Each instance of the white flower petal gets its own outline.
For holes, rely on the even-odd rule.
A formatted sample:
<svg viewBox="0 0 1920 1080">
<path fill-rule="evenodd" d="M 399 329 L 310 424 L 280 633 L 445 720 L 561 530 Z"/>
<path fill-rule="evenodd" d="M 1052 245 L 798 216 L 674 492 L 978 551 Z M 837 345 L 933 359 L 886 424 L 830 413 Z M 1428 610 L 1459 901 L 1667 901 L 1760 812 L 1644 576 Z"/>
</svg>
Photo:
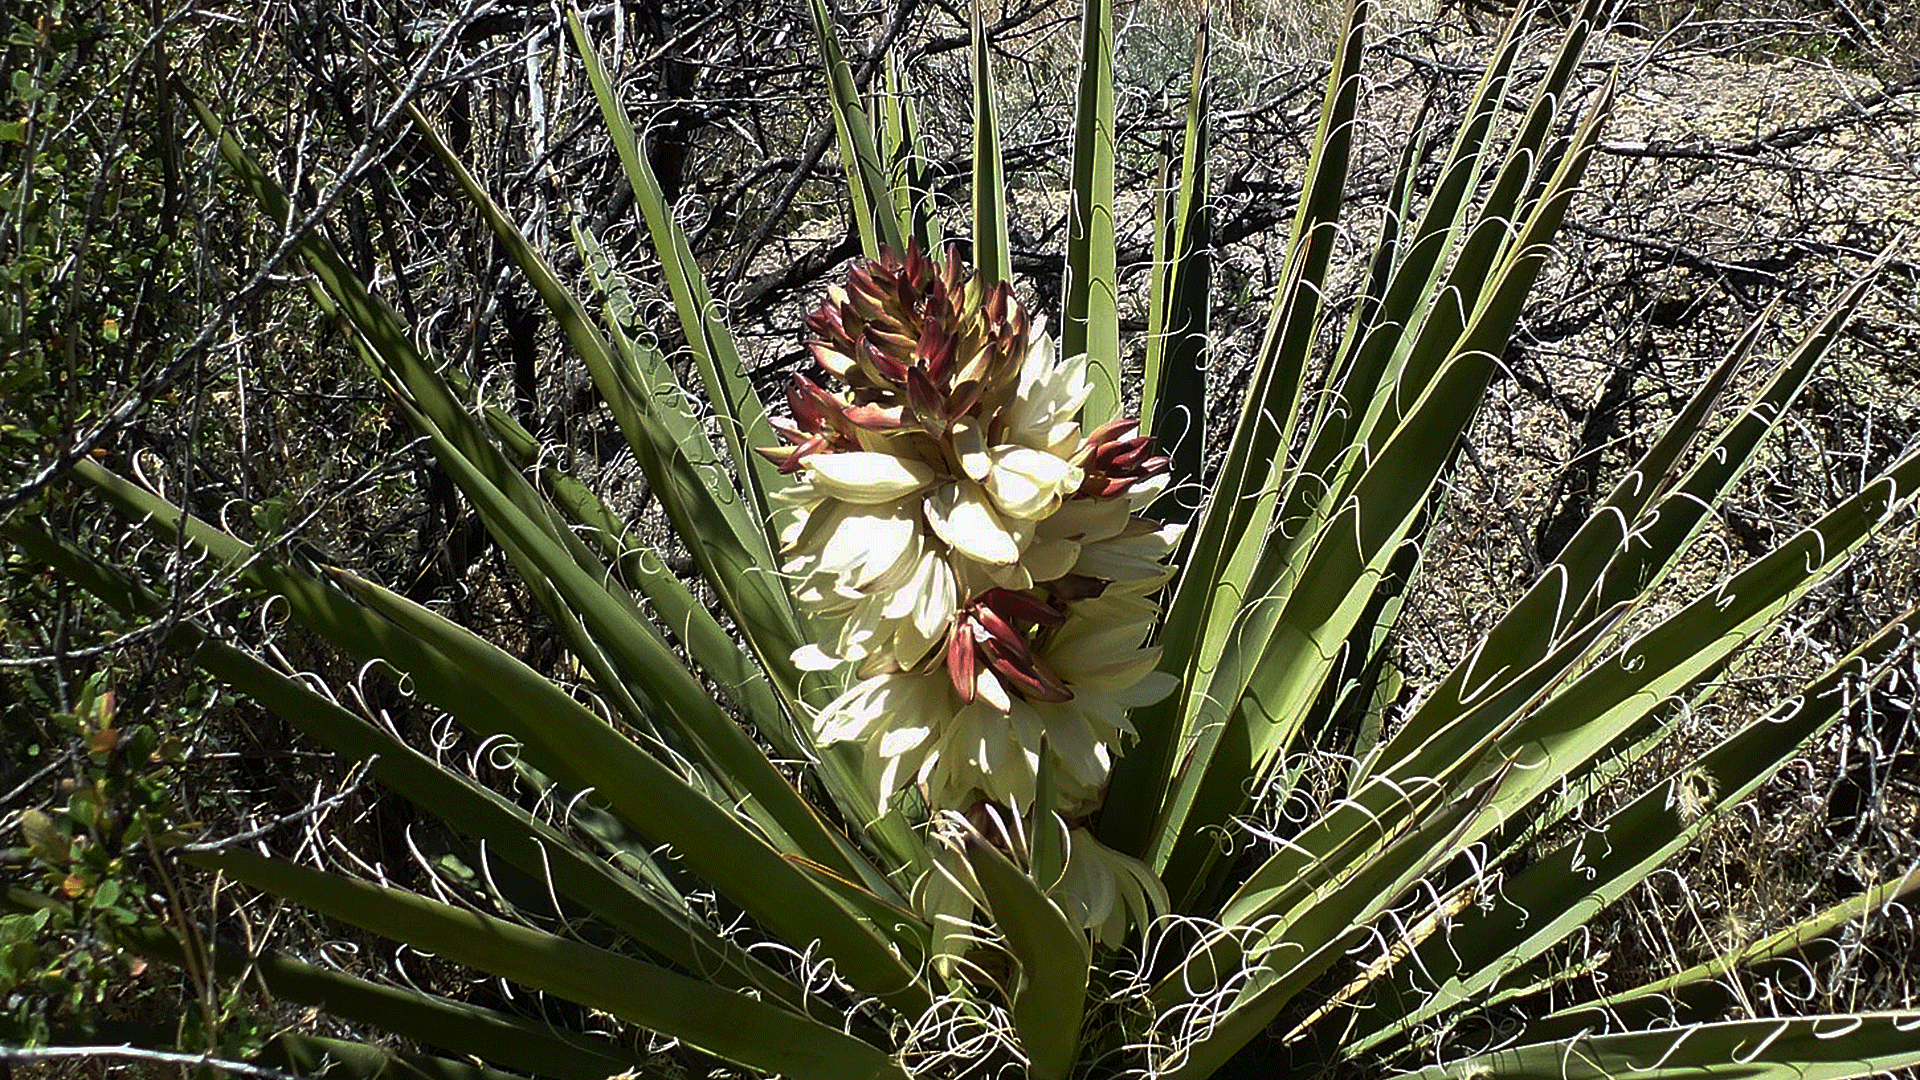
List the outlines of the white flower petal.
<svg viewBox="0 0 1920 1080">
<path fill-rule="evenodd" d="M 922 767 L 919 780 L 927 789 L 927 800 L 935 808 L 953 808 L 967 805 L 972 793 L 986 788 L 983 757 L 988 747 L 1008 743 L 1004 718 L 982 703 L 976 702 L 958 710 L 949 721 L 937 750 L 929 755 Z"/>
<path fill-rule="evenodd" d="M 1034 801 L 1037 778 L 1038 757 L 1036 748 L 1024 743 L 1009 731 L 1007 717 L 988 712 L 980 722 L 972 726 L 978 740 L 969 747 L 968 768 L 973 774 L 971 783 L 995 801 L 1007 806 L 1028 807 Z M 981 709 L 980 702 L 970 708 Z M 963 799 L 967 792 L 959 792 Z"/>
<path fill-rule="evenodd" d="M 1111 758 L 1110 751 L 1092 729 L 1082 714 L 1083 710 L 1070 703 L 1056 704 L 1043 703 L 1031 707 L 1044 724 L 1049 752 L 1064 772 L 1056 774 L 1064 789 L 1096 793 L 1107 780 Z"/>
<path fill-rule="evenodd" d="M 978 700 L 985 702 L 1004 715 L 1012 709 L 1012 700 L 1008 691 L 996 675 L 988 668 L 983 666 L 977 672 L 975 689 Z"/>
<path fill-rule="evenodd" d="M 1045 654 L 1049 664 L 1063 673 L 1062 677 L 1073 681 L 1063 671 L 1094 672 L 1114 663 L 1127 661 L 1141 647 L 1150 627 L 1141 623 L 1112 623 L 1074 618 L 1062 627 L 1046 645 Z"/>
<path fill-rule="evenodd" d="M 1129 650 L 1110 655 L 1106 663 L 1071 664 L 1062 662 L 1053 668 L 1061 678 L 1078 689 L 1106 692 L 1119 692 L 1138 683 L 1156 668 L 1159 660 L 1159 650 Z"/>
<path fill-rule="evenodd" d="M 1108 867 L 1081 839 L 1082 830 L 1075 830 L 1070 839 L 1067 864 L 1060 896 L 1069 915 L 1075 917 L 1084 928 L 1101 926 L 1116 907 L 1121 905 L 1117 880 Z"/>
<path fill-rule="evenodd" d="M 958 602 L 952 571 L 945 561 L 931 554 L 926 581 L 919 590 L 912 613 L 912 623 L 919 632 L 930 639 L 942 633 L 957 611 Z"/>
<path fill-rule="evenodd" d="M 895 624 L 891 654 L 895 662 L 903 669 L 918 666 L 936 645 L 944 643 L 945 635 L 945 625 L 940 626 L 938 632 L 930 634 L 922 633 L 919 627 L 911 620 L 901 620 Z"/>
<path fill-rule="evenodd" d="M 1116 596 L 1103 596 L 1074 603 L 1066 622 L 1052 636 L 1046 650 L 1049 657 L 1064 662 L 1097 662 L 1114 659 L 1116 655 L 1138 648 L 1147 637 L 1159 608 L 1149 599 L 1123 594 Z"/>
<path fill-rule="evenodd" d="M 1086 376 L 1087 362 L 1084 354 L 1061 361 L 1056 360 L 1052 341 L 1036 328 L 1014 397 L 1003 415 L 1010 440 L 1041 450 L 1062 450 L 1069 444 L 1078 442 L 1079 430 L 1074 418 L 1091 392 L 1091 385 Z"/>
<path fill-rule="evenodd" d="M 1177 542 L 1182 530 L 1177 526 L 1163 526 L 1147 521 L 1134 521 L 1118 537 L 1084 545 L 1074 572 L 1111 581 L 1118 591 L 1152 592 L 1171 577 L 1173 570 L 1163 560 Z"/>
<path fill-rule="evenodd" d="M 1009 471 L 995 470 L 989 477 L 985 486 L 1000 512 L 1010 517 L 1031 519 L 1042 516 L 1049 508 L 1051 491 L 1023 475 Z"/>
<path fill-rule="evenodd" d="M 1019 591 L 1023 591 L 1031 588 L 1037 583 L 1025 564 L 1021 562 L 1010 566 L 994 566 L 990 565 L 983 567 L 983 574 L 990 587 L 997 587 Z"/>
<path fill-rule="evenodd" d="M 925 502 L 927 521 L 939 538 L 967 557 L 989 564 L 1011 566 L 1019 560 L 1020 548 L 1014 536 L 990 506 L 984 493 L 977 484 L 962 480 L 947 483 L 936 489 Z"/>
<path fill-rule="evenodd" d="M 892 620 L 910 620 L 923 637 L 932 638 L 952 618 L 957 606 L 952 570 L 939 552 L 926 549 L 914 565 L 912 574 L 891 593 L 883 613 Z"/>
<path fill-rule="evenodd" d="M 1085 829 L 1074 829 L 1069 833 L 1068 860 L 1058 896 L 1068 914 L 1076 918 L 1106 946 L 1119 946 L 1124 940 L 1130 927 L 1144 928 L 1168 909 L 1169 901 L 1165 887 L 1144 863 L 1104 846 Z"/>
<path fill-rule="evenodd" d="M 932 734 L 931 727 L 921 724 L 899 726 L 889 729 L 878 741 L 878 749 L 881 756 L 892 757 L 905 753 L 922 745 Z"/>
<path fill-rule="evenodd" d="M 837 652 L 845 659 L 858 660 L 868 655 L 878 643 L 882 627 L 881 610 L 883 606 L 882 598 L 868 596 L 852 607 L 843 618 L 837 636 Z"/>
<path fill-rule="evenodd" d="M 842 577 L 842 588 L 856 590 L 865 588 L 895 569 L 905 558 L 918 558 L 919 550 L 915 547 L 918 531 L 916 516 L 907 508 L 895 506 L 884 508 L 861 508 L 864 512 L 847 514 L 820 547 L 818 571 Z"/>
<path fill-rule="evenodd" d="M 1045 728 L 1044 723 L 1035 706 L 1022 700 L 1015 702 L 1014 706 L 1008 714 L 1008 721 L 1011 726 L 1014 740 L 1024 746 L 1038 750 Z"/>
<path fill-rule="evenodd" d="M 1037 539 L 1027 547 L 1022 556 L 1022 565 L 1036 582 L 1052 581 L 1070 572 L 1077 561 L 1080 551 L 1080 545 L 1070 540 L 1045 540 Z"/>
<path fill-rule="evenodd" d="M 1172 480 L 1169 473 L 1162 473 L 1136 481 L 1123 496 L 1131 511 L 1138 513 L 1143 511 L 1166 490 Z"/>
<path fill-rule="evenodd" d="M 822 742 L 851 741 L 861 739 L 877 719 L 887 711 L 898 676 L 882 676 L 857 683 L 824 708 L 816 719 L 815 725 L 818 739 Z"/>
<path fill-rule="evenodd" d="M 1131 708 L 1160 701 L 1179 688 L 1179 679 L 1170 673 L 1152 670 L 1120 696 L 1122 708 Z"/>
<path fill-rule="evenodd" d="M 892 454 L 863 451 L 812 454 L 804 460 L 813 486 L 822 493 L 851 503 L 872 504 L 891 502 L 919 491 L 933 482 L 937 475 L 932 466 L 916 459 L 903 458 Z"/>
<path fill-rule="evenodd" d="M 823 671 L 832 669 L 843 662 L 843 658 L 826 654 L 818 644 L 809 644 L 796 649 L 791 656 L 792 663 L 801 671 Z"/>
<path fill-rule="evenodd" d="M 853 509 L 841 501 L 828 499 L 818 503 L 796 522 L 797 527 L 791 530 L 791 535 L 784 536 L 783 552 L 788 558 L 783 568 L 790 572 L 806 573 L 811 569 L 812 560 L 817 560 L 822 547 L 834 534 Z"/>
<path fill-rule="evenodd" d="M 1068 539 L 1083 543 L 1096 542 L 1118 536 L 1126 529 L 1130 521 L 1129 509 L 1124 499 L 1070 498 L 1053 513 L 1039 523 L 1036 532 L 1039 537 L 1051 539 Z"/>
<path fill-rule="evenodd" d="M 986 486 L 999 508 L 1009 516 L 1026 519 L 1042 518 L 1055 510 L 1066 496 L 1079 487 L 1084 475 L 1080 469 L 1064 459 L 1042 451 L 1018 446 L 996 446 L 992 452 L 993 464 Z"/>
<path fill-rule="evenodd" d="M 931 747 L 929 743 L 931 728 L 924 726 L 909 726 L 891 729 L 879 738 L 869 741 L 869 768 L 877 772 L 878 808 L 882 813 L 886 812 L 892 795 L 904 785 L 903 778 L 912 776 L 918 771 Z"/>
<path fill-rule="evenodd" d="M 808 508 L 819 502 L 825 496 L 803 475 L 796 478 L 796 482 L 784 488 L 768 493 L 769 501 L 786 506 Z"/>
<path fill-rule="evenodd" d="M 877 651 L 872 652 L 859 660 L 854 669 L 855 677 L 862 680 L 892 674 L 898 674 L 906 670 L 905 666 L 897 662 L 896 655 L 892 649 L 877 647 Z"/>
<path fill-rule="evenodd" d="M 868 567 L 869 573 L 852 584 L 865 594 L 883 594 L 882 605 L 895 591 L 910 583 L 927 551 L 926 539 L 915 516 L 910 513 L 903 515 L 906 525 L 904 531 L 905 543 L 891 562 L 883 565 L 878 558 Z M 876 554 L 882 557 L 887 553 L 883 551 Z"/>
<path fill-rule="evenodd" d="M 968 416 L 955 421 L 951 429 L 952 442 L 963 472 L 976 481 L 986 479 L 992 466 L 992 462 L 981 426 L 975 418 Z"/>
</svg>

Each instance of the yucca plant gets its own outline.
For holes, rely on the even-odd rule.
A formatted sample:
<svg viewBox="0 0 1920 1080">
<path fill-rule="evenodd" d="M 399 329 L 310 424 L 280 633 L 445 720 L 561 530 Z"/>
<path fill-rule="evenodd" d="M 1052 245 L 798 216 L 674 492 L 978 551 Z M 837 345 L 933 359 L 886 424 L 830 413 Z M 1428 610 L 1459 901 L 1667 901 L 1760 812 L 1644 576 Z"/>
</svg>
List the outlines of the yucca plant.
<svg viewBox="0 0 1920 1080">
<path fill-rule="evenodd" d="M 177 848 L 172 858 L 562 1003 L 538 1021 L 163 925 L 125 931 L 124 945 L 404 1039 L 404 1050 L 286 1031 L 261 1056 L 296 1071 L 460 1077 L 1124 1075 L 1348 1073 L 1390 1076 L 1853 1075 L 1920 1064 L 1920 1014 L 1739 1017 L 1728 974 L 1787 956 L 1907 891 L 1903 877 L 1710 963 L 1494 1029 L 1487 1010 L 1567 980 L 1554 952 L 1832 726 L 1908 650 L 1909 610 L 1778 707 L 1631 792 L 1609 816 L 1576 824 L 1585 789 L 1646 774 L 1683 705 L 1706 698 L 1731 660 L 1912 502 L 1920 454 L 1910 451 L 1806 529 L 1694 597 L 1658 592 L 1785 415 L 1869 285 L 1859 281 L 1764 378 L 1747 379 L 1764 321 L 1754 325 L 1534 582 L 1436 685 L 1405 689 L 1394 671 L 1396 621 L 1452 465 L 1592 153 L 1611 95 L 1573 82 L 1596 11 L 1579 16 L 1529 88 L 1516 73 L 1530 39 L 1524 11 L 1501 39 L 1430 184 L 1409 145 L 1349 310 L 1329 301 L 1370 5 L 1356 1 L 1339 38 L 1279 283 L 1228 446 L 1207 447 L 1209 106 L 1202 32 L 1177 183 L 1160 193 L 1139 398 L 1127 408 L 1115 239 L 1112 28 L 1108 0 L 1086 5 L 1061 312 L 1031 311 L 1012 272 L 992 68 L 976 14 L 973 217 L 950 237 L 913 162 L 913 101 L 859 92 L 823 0 L 811 6 L 864 256 L 806 323 L 817 364 L 772 412 L 763 406 L 579 16 L 568 25 L 659 260 L 698 383 L 633 334 L 637 308 L 584 224 L 571 237 L 589 281 L 569 284 L 416 112 L 411 118 L 563 329 L 697 567 L 696 583 L 678 577 L 606 502 L 543 459 L 536 439 L 445 367 L 316 233 L 298 240 L 314 291 L 488 527 L 584 680 L 565 688 L 473 631 L 343 568 L 257 548 L 99 463 L 74 472 L 103 505 L 224 569 L 235 585 L 508 754 L 519 786 L 496 791 L 211 628 L 181 623 L 171 639 L 202 667 L 373 775 L 525 888 L 365 879 L 301 864 L 264 840 Z M 24 551 L 123 611 L 158 611 L 165 596 L 73 543 L 16 520 L 6 533 Z M 200 110 L 237 182 L 281 221 L 292 205 L 237 135 Z"/>
</svg>

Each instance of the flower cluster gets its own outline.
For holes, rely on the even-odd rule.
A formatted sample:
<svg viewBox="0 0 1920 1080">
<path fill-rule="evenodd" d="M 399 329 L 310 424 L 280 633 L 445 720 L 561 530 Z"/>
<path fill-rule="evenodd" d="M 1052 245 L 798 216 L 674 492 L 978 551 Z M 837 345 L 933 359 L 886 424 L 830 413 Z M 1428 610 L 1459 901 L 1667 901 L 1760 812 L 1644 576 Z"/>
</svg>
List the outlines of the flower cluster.
<svg viewBox="0 0 1920 1080">
<path fill-rule="evenodd" d="M 813 356 L 839 389 L 796 375 L 787 393 L 792 419 L 775 423 L 789 445 L 760 451 L 796 480 L 779 498 L 797 511 L 783 531 L 785 565 L 799 602 L 834 630 L 794 658 L 805 669 L 852 665 L 857 682 L 817 720 L 820 739 L 863 743 L 882 805 L 909 785 L 920 785 L 930 810 L 967 808 L 983 800 L 1023 810 L 1032 806 L 1042 751 L 1050 755 L 1059 812 L 1082 817 L 1097 805 L 1132 708 L 1171 691 L 1172 679 L 1154 670 L 1158 651 L 1143 647 L 1158 610 L 1151 597 L 1171 575 L 1165 560 L 1179 533 L 1136 514 L 1166 485 L 1167 461 L 1125 420 L 1084 433 L 1077 417 L 1089 391 L 1085 357 L 1063 358 L 1004 282 L 988 286 L 951 252 L 938 264 L 916 247 L 858 267 L 807 321 Z"/>
</svg>

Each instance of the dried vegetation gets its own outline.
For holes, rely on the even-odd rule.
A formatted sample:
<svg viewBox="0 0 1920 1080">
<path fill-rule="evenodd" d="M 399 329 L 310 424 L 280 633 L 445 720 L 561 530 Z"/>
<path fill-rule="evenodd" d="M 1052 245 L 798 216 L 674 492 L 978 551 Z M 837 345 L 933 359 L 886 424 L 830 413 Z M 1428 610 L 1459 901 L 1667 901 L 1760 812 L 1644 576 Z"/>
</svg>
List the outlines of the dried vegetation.
<svg viewBox="0 0 1920 1080">
<path fill-rule="evenodd" d="M 80 536 L 99 528 L 43 482 L 49 467 L 99 448 L 130 462 L 177 498 L 297 557 L 344 565 L 438 606 L 549 671 L 560 654 L 479 527 L 288 275 L 279 223 L 210 211 L 233 200 L 166 81 L 176 77 L 252 130 L 309 200 L 304 207 L 449 362 L 551 445 L 540 451 L 657 531 L 646 489 L 534 301 L 393 111 L 418 99 L 532 235 L 561 236 L 580 211 L 644 297 L 649 279 L 633 211 L 549 9 L 351 3 L 201 6 L 150 19 L 112 4 L 65 9 L 65 20 L 126 18 L 126 29 L 83 37 L 53 66 L 70 123 L 37 142 L 0 144 L 10 177 L 62 146 L 65 183 L 112 176 L 122 155 L 152 162 L 174 230 L 167 278 L 120 316 L 166 343 L 69 342 L 65 379 L 8 383 L 7 412 L 61 417 L 47 438 L 6 442 L 0 506 Z M 1406 608 L 1408 694 L 1445 670 L 1537 569 L 1751 319 L 1770 318 L 1759 349 L 1775 353 L 1839 288 L 1884 252 L 1888 273 L 1801 412 L 1692 561 L 1693 583 L 1711 582 L 1857 485 L 1920 435 L 1920 24 L 1899 0 L 1804 2 L 1759 18 L 1726 2 L 1688 24 L 1667 8 L 1630 11 L 1643 27 L 1597 48 L 1586 82 L 1619 72 L 1618 113 L 1476 433 L 1461 449 L 1425 558 L 1448 569 Z M 735 321 L 752 338 L 754 377 L 770 388 L 800 359 L 797 315 L 854 249 L 809 43 L 782 2 L 596 8 L 597 32 L 625 58 L 628 107 L 654 124 L 653 156 Z M 0 683 L 6 828 L 88 782 L 87 722 L 49 719 L 80 708 L 89 679 L 118 691 L 119 726 L 143 722 L 183 741 L 162 782 L 175 814 L 216 838 L 274 824 L 316 860 L 415 881 L 487 871 L 245 702 L 214 696 L 151 647 L 157 635 L 114 621 L 18 559 L 7 564 Z M 1862 704 L 1831 738 L 1695 847 L 1686 870 L 1639 890 L 1611 938 L 1577 941 L 1559 961 L 1592 983 L 1694 962 L 1919 863 L 1920 737 L 1912 669 Z M 1239 0 L 1214 9 L 1217 269 L 1247 301 L 1215 312 L 1221 356 L 1245 355 L 1260 330 L 1252 313 L 1270 288 L 1314 111 L 1330 9 L 1322 4 Z M 1070 10 L 1038 1 L 995 8 L 1016 216 L 1014 264 L 1043 310 L 1057 298 Z M 17 979 L 8 1002 L 11 1040 L 130 1021 L 179 1027 L 182 1044 L 234 1056 L 277 1023 L 275 1004 L 255 996 L 219 1001 L 191 976 L 114 966 L 84 925 L 34 947 L 87 992 L 58 1000 Z M 1803 605 L 1787 628 L 1724 677 L 1739 690 L 1679 724 L 1676 739 L 1711 740 L 1721 710 L 1756 710 L 1920 595 L 1920 540 L 1911 521 Z M 1355 232 L 1366 231 L 1407 131 L 1459 106 L 1488 46 L 1471 11 L 1390 10 L 1373 53 L 1363 154 L 1383 185 L 1356 185 Z M 217 924 L 247 940 L 276 939 L 319 961 L 538 1013 L 539 1000 L 497 985 L 448 986 L 438 963 L 358 949 L 354 937 L 207 884 L 180 885 L 134 854 L 115 868 L 140 915 Z M 923 93 L 925 162 L 959 219 L 967 162 L 964 26 L 954 5 L 908 2 L 846 12 L 849 39 L 905 42 L 903 78 Z M 1175 145 L 1195 4 L 1140 0 L 1121 43 L 1122 191 L 1144 189 Z M 1859 1009 L 1915 1000 L 1915 958 L 1878 951 L 1883 927 L 1871 919 L 1817 966 L 1753 984 L 1754 1012 L 1781 994 Z M 271 648 L 305 671 L 324 663 L 273 614 L 225 597 L 223 573 L 128 537 L 108 537 L 121 559 L 204 584 L 179 610 Z M 489 756 L 377 680 L 319 671 L 417 742 L 486 772 Z M 99 282 L 91 243 L 75 242 L 69 263 L 23 285 L 64 304 L 41 322 L 10 326 L 9 358 L 49 344 Z M 79 205 L 72 220 L 105 236 L 157 227 L 133 205 Z M 1121 227 L 1122 266 L 1145 260 L 1150 206 L 1138 201 Z M 0 208 L 10 261 L 31 254 L 20 210 Z M 22 851 L 6 867 L 12 885 L 44 889 L 46 872 Z M 1240 375 L 1230 363 L 1211 373 L 1221 401 L 1232 403 Z M 641 303 L 643 334 L 667 324 L 658 298 Z"/>
</svg>

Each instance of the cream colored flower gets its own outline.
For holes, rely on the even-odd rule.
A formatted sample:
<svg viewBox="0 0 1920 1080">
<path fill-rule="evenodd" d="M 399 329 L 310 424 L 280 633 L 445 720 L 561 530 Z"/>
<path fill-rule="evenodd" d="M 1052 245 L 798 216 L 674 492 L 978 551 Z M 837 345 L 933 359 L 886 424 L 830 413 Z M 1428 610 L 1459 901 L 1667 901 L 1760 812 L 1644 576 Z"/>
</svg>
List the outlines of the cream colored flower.
<svg viewBox="0 0 1920 1080">
<path fill-rule="evenodd" d="M 1069 826 L 1056 815 L 1044 815 L 1035 826 L 1011 820 L 989 807 L 967 816 L 949 811 L 936 816 L 931 830 L 934 849 L 933 867 L 917 881 L 913 899 L 934 927 L 934 960 L 950 977 L 968 954 L 991 940 L 991 932 L 976 921 L 978 913 L 991 907 L 966 854 L 969 844 L 987 844 L 995 847 L 1035 878 L 1035 882 L 1066 917 L 1090 932 L 1096 940 L 1111 947 L 1122 945 L 1131 927 L 1145 927 L 1170 908 L 1166 889 L 1145 863 L 1105 846 L 1087 829 Z M 1054 829 L 1066 857 L 1055 876 L 1038 876 L 1033 864 L 1034 830 Z"/>
<path fill-rule="evenodd" d="M 1057 812 L 1074 822 L 1096 810 L 1130 727 L 1127 712 L 1171 692 L 1174 680 L 1156 670 L 1158 650 L 1147 646 L 1159 609 L 1151 597 L 1165 582 L 1179 531 L 1137 515 L 1165 487 L 1166 460 L 1124 419 L 1085 433 L 1077 418 L 1090 390 L 1085 357 L 1064 358 L 1004 284 L 987 287 L 951 254 L 938 266 L 916 249 L 857 268 L 809 320 L 813 355 L 838 388 L 797 376 L 787 393 L 793 419 L 775 422 L 789 445 L 761 451 L 796 481 L 779 499 L 793 514 L 782 531 L 784 565 L 795 599 L 833 632 L 794 654 L 803 669 L 851 666 L 855 683 L 815 719 L 819 739 L 860 743 L 883 811 L 904 788 L 917 787 L 931 812 L 998 806 L 1030 820 Z M 1137 878 L 1120 857 L 1086 838 L 1068 874 L 1084 889 L 1084 925 L 1104 929 L 1118 913 L 1143 910 Z M 1034 806 L 1043 753 L 1056 793 L 1052 806 Z"/>
<path fill-rule="evenodd" d="M 1092 932 L 1095 939 L 1112 948 L 1122 945 L 1131 927 L 1145 927 L 1170 907 L 1166 889 L 1146 864 L 1100 843 L 1088 830 L 1075 828 L 1069 832 L 1068 860 L 1063 878 L 1055 892 L 1055 898 L 1067 915 Z"/>
</svg>

